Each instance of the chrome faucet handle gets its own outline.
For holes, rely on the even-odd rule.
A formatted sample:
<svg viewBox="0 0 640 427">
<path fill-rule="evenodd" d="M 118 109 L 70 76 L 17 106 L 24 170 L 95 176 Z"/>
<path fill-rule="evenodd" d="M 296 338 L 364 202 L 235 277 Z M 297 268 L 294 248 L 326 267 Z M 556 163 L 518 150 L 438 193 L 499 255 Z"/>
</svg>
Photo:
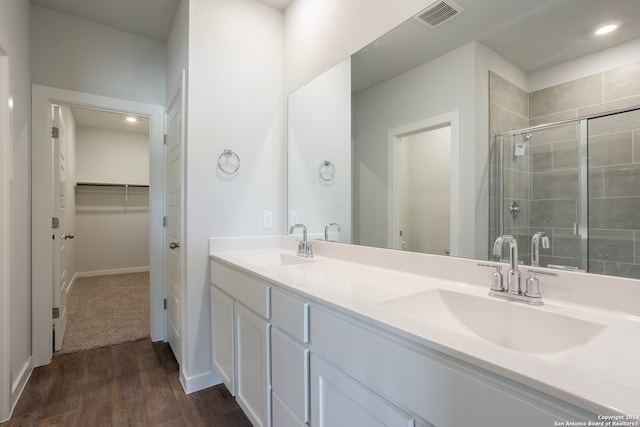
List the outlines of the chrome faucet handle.
<svg viewBox="0 0 640 427">
<path fill-rule="evenodd" d="M 539 288 L 539 281 L 536 277 L 536 275 L 540 275 L 552 277 L 558 277 L 558 274 L 554 273 L 548 272 L 532 269 L 528 269 L 529 277 L 526 282 L 526 286 L 525 295 L 530 298 L 540 300 L 538 305 L 542 305 L 541 295 Z"/>
<path fill-rule="evenodd" d="M 505 290 L 503 283 L 503 276 L 501 272 L 503 266 L 498 264 L 484 263 L 479 263 L 476 265 L 483 267 L 495 268 L 496 270 L 492 275 L 491 281 L 491 285 L 490 290 L 497 292 L 504 292 Z"/>
</svg>

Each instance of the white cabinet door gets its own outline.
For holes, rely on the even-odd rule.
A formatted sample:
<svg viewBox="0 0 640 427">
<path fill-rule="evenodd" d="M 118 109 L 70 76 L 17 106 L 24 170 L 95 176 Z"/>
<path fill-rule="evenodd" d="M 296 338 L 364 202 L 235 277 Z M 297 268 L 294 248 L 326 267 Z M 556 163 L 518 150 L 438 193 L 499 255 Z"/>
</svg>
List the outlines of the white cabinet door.
<svg viewBox="0 0 640 427">
<path fill-rule="evenodd" d="M 280 399 L 276 393 L 272 393 L 272 425 L 275 427 L 309 427 L 309 425 L 299 420 Z"/>
<path fill-rule="evenodd" d="M 271 401 L 269 368 L 270 364 L 269 340 L 269 323 L 236 301 L 234 305 L 235 314 L 236 342 L 236 365 L 237 369 L 236 388 L 236 398 L 238 403 L 252 422 L 254 426 L 267 427 L 271 425 Z"/>
<path fill-rule="evenodd" d="M 234 356 L 235 356 L 233 299 L 215 287 L 211 286 L 212 328 L 212 345 L 213 367 L 222 378 L 225 385 L 231 394 L 235 396 L 235 369 Z"/>
<path fill-rule="evenodd" d="M 272 391 L 292 413 L 303 423 L 308 421 L 309 415 L 309 349 L 296 342 L 277 328 L 272 327 L 271 331 L 272 375 Z M 274 413 L 274 426 L 280 427 L 276 422 Z"/>
<path fill-rule="evenodd" d="M 311 426 L 316 427 L 415 427 L 415 422 L 413 417 L 397 408 L 317 356 L 312 353 L 311 358 Z"/>
</svg>

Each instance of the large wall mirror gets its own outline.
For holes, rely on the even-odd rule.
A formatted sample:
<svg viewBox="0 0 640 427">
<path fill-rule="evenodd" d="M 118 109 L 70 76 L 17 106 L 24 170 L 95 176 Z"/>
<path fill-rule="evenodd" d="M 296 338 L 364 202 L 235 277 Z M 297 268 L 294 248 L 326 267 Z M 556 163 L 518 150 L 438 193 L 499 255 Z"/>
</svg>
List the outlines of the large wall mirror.
<svg viewBox="0 0 640 427">
<path fill-rule="evenodd" d="M 517 236 L 522 263 L 640 278 L 640 99 L 640 3 L 636 0 L 523 0 L 497 1 L 459 0 L 432 5 L 440 12 L 431 14 L 431 3 L 425 2 L 427 12 L 409 20 L 290 95 L 288 124 L 289 224 L 304 223 L 311 237 L 348 243 L 486 260 L 492 258 L 490 247 L 499 233 Z M 619 26 L 610 34 L 596 35 L 596 30 L 607 23 Z M 532 261 L 531 241 L 537 233 L 539 255 Z M 442 21 L 441 10 L 449 11 Z"/>
</svg>

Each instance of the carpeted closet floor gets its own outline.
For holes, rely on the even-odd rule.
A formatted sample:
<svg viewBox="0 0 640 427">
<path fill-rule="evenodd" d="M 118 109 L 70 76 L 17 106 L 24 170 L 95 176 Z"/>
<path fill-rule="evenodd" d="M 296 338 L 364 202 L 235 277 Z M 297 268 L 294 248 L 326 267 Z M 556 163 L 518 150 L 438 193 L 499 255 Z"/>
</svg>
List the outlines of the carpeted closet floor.
<svg viewBox="0 0 640 427">
<path fill-rule="evenodd" d="M 61 350 L 55 356 L 140 340 L 150 336 L 150 312 L 149 273 L 135 273 L 77 278 L 70 292 L 67 303 L 67 326 Z"/>
</svg>

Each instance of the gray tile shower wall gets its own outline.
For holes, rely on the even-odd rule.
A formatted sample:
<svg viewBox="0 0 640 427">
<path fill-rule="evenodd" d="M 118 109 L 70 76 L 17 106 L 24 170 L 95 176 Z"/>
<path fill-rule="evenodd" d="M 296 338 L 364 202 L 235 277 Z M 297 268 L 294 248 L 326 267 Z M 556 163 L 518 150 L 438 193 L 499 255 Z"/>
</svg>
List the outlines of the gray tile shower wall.
<svg viewBox="0 0 640 427">
<path fill-rule="evenodd" d="M 612 274 L 640 278 L 640 265 L 636 251 L 640 248 L 639 234 L 640 226 L 640 158 L 635 155 L 634 144 L 640 142 L 634 139 L 640 132 L 640 110 L 589 120 L 588 132 L 589 138 L 589 165 L 591 166 L 589 176 L 589 207 L 590 211 L 589 222 L 589 257 L 592 262 L 599 262 L 598 266 L 603 274 Z M 621 83 L 617 87 L 629 87 L 633 89 L 635 85 Z M 640 68 L 636 71 L 640 74 Z"/>
<path fill-rule="evenodd" d="M 520 260 L 529 261 L 529 204 L 530 194 L 529 163 L 513 155 L 515 142 L 513 138 L 509 138 L 504 144 L 504 172 L 506 177 L 504 190 L 505 198 L 502 211 L 505 233 L 514 235 L 518 241 Z M 489 134 L 494 135 L 513 130 L 529 127 L 529 93 L 493 72 L 489 72 Z M 490 151 L 491 155 L 490 164 L 490 206 L 489 254 L 497 234 L 497 226 L 495 218 L 497 218 L 496 167 L 497 158 L 496 145 L 491 143 Z M 520 207 L 520 214 L 514 218 L 509 214 L 509 205 L 514 200 L 518 200 Z"/>
</svg>

